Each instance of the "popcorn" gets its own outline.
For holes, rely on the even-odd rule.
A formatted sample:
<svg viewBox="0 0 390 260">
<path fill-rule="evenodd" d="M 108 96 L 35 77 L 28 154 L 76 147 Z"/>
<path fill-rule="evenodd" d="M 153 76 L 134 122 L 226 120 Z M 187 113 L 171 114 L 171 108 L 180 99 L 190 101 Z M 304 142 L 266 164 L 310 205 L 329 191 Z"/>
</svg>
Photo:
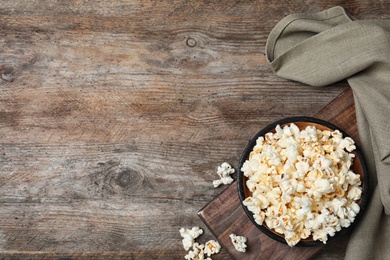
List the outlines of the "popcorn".
<svg viewBox="0 0 390 260">
<path fill-rule="evenodd" d="M 204 253 L 208 256 L 210 257 L 211 255 L 219 252 L 221 248 L 220 244 L 216 241 L 215 240 L 211 240 L 205 243 Z"/>
<path fill-rule="evenodd" d="M 193 227 L 192 229 L 181 228 L 179 231 L 181 236 L 183 237 L 183 246 L 186 251 L 188 251 L 184 258 L 188 260 L 211 260 L 210 256 L 219 252 L 221 248 L 220 244 L 216 241 L 210 240 L 204 244 L 200 244 L 194 241 L 204 232 L 201 228 L 197 227 Z M 205 258 L 206 256 L 207 254 L 207 258 Z"/>
<path fill-rule="evenodd" d="M 354 220 L 360 209 L 357 203 L 362 193 L 360 175 L 355 173 L 351 169 L 352 163 L 355 156 L 352 152 L 356 149 L 354 142 L 350 137 L 343 138 L 341 131 L 319 130 L 310 125 L 301 131 L 294 123 L 282 127 L 277 125 L 274 133 L 270 132 L 258 138 L 248 160 L 244 162 L 241 169 L 247 178 L 246 185 L 252 194 L 242 202 L 252 212 L 256 223 L 260 225 L 265 224 L 276 232 L 284 235 L 288 245 L 294 246 L 302 239 L 312 236 L 314 240 L 318 240 L 326 243 L 329 236 L 333 236 L 344 227 L 348 227 Z"/>
<path fill-rule="evenodd" d="M 296 214 L 298 219 L 303 219 L 307 214 L 311 212 L 312 200 L 307 196 L 304 196 L 300 197 L 294 197 L 294 201 L 298 204 L 297 206 L 298 210 L 296 210 Z"/>
<path fill-rule="evenodd" d="M 193 248 L 193 250 L 188 252 L 186 256 L 185 254 L 185 259 L 190 260 L 204 260 L 204 245 L 202 244 L 194 243 Z"/>
<path fill-rule="evenodd" d="M 231 233 L 229 236 L 236 250 L 239 252 L 245 253 L 247 245 L 246 246 L 247 238 L 244 236 L 239 236 L 235 234 Z"/>
<path fill-rule="evenodd" d="M 192 227 L 194 228 L 190 229 L 181 228 L 179 232 L 180 232 L 180 234 L 183 238 L 182 242 L 185 250 L 189 250 L 194 244 L 196 238 L 203 234 L 203 230 L 198 227 Z"/>
<path fill-rule="evenodd" d="M 225 162 L 220 165 L 222 166 L 218 166 L 217 174 L 219 175 L 220 179 L 216 180 L 213 181 L 213 185 L 215 188 L 222 184 L 226 185 L 231 184 L 234 180 L 230 175 L 235 172 L 234 168 L 230 167 L 232 166 L 226 162 Z"/>
<path fill-rule="evenodd" d="M 347 198 L 351 200 L 356 201 L 360 199 L 361 197 L 362 190 L 359 187 L 355 186 L 351 188 L 348 193 Z"/>
</svg>

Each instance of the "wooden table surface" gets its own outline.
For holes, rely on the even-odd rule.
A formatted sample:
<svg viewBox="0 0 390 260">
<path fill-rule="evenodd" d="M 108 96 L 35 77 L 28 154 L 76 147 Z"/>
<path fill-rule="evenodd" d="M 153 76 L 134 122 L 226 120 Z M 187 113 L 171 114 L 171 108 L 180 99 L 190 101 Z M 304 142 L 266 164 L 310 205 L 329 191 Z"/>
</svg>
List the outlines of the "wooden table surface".
<svg viewBox="0 0 390 260">
<path fill-rule="evenodd" d="M 354 1 L 260 1 L 218 0 L 208 1 L 150 0 L 61 1 L 51 0 L 37 1 L 7 0 L 0 3 L 0 203 L 0 258 L 17 259 L 184 259 L 185 251 L 182 246 L 179 231 L 181 227 L 201 226 L 205 232 L 199 239 L 203 242 L 214 238 L 197 215 L 198 211 L 227 187 L 212 188 L 217 168 L 225 160 L 236 167 L 243 149 L 252 136 L 268 123 L 284 117 L 300 115 L 313 116 L 349 86 L 344 81 L 325 88 L 314 88 L 275 77 L 266 62 L 264 54 L 265 43 L 270 31 L 281 18 L 290 13 L 319 11 L 340 4 L 359 19 L 390 18 L 390 4 L 385 1 L 358 0 Z M 344 246 L 337 250 L 320 252 L 316 259 L 343 259 Z M 230 259 L 223 250 L 212 259 Z"/>
</svg>

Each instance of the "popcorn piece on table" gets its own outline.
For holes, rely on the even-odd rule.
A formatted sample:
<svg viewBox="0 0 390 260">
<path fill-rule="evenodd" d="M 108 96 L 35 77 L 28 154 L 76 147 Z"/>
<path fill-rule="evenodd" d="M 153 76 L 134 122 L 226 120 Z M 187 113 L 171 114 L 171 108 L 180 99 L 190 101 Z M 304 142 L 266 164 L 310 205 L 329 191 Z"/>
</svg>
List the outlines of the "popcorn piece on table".
<svg viewBox="0 0 390 260">
<path fill-rule="evenodd" d="M 204 258 L 204 245 L 202 244 L 194 243 L 193 248 L 193 250 L 189 251 L 187 255 L 185 255 L 185 259 L 190 260 L 203 260 Z"/>
<path fill-rule="evenodd" d="M 195 240 L 198 237 L 202 234 L 203 234 L 203 230 L 201 228 L 197 227 L 193 227 L 192 229 L 188 229 L 182 228 L 180 230 L 180 234 L 183 238 L 182 242 L 183 244 L 184 249 L 187 251 L 192 247 L 193 247 Z"/>
<path fill-rule="evenodd" d="M 239 236 L 235 234 L 230 234 L 229 236 L 235 248 L 238 252 L 242 252 L 242 253 L 246 252 L 246 250 L 247 244 L 246 246 L 247 238 L 244 236 Z"/>
<path fill-rule="evenodd" d="M 220 244 L 217 241 L 213 240 L 209 240 L 209 241 L 205 243 L 204 254 L 205 254 L 210 257 L 213 254 L 219 253 L 219 252 L 221 248 Z"/>
<path fill-rule="evenodd" d="M 232 183 L 234 179 L 229 175 L 233 174 L 235 172 L 234 168 L 230 167 L 232 166 L 226 162 L 225 162 L 220 165 L 222 166 L 218 166 L 217 174 L 219 175 L 220 179 L 216 180 L 213 181 L 213 185 L 215 188 L 222 184 L 226 185 Z"/>
<path fill-rule="evenodd" d="M 200 244 L 194 241 L 204 232 L 200 227 L 194 227 L 190 229 L 182 228 L 180 230 L 180 235 L 184 238 L 182 239 L 184 249 L 189 252 L 185 255 L 185 259 L 190 260 L 211 260 L 210 256 L 219 252 L 221 248 L 220 244 L 214 240 L 210 240 L 204 244 Z M 206 257 L 207 254 L 207 259 Z"/>
</svg>

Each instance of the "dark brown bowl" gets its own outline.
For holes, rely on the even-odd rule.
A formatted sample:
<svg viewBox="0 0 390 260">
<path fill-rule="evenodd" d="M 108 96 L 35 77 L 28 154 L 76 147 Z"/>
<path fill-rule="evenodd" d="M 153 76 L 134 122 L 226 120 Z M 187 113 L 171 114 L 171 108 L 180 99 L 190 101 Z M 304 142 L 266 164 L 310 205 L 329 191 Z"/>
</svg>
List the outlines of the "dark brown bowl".
<svg viewBox="0 0 390 260">
<path fill-rule="evenodd" d="M 329 122 L 319 119 L 311 117 L 292 117 L 279 120 L 271 124 L 264 128 L 254 136 L 245 149 L 240 160 L 238 167 L 238 191 L 240 200 L 244 210 L 253 224 L 257 227 L 264 233 L 270 237 L 280 242 L 287 244 L 287 243 L 282 235 L 267 227 L 264 222 L 262 226 L 256 223 L 253 217 L 253 213 L 247 209 L 243 202 L 251 194 L 246 185 L 247 177 L 245 177 L 241 169 L 245 161 L 248 159 L 251 152 L 256 144 L 256 141 L 259 137 L 264 135 L 269 132 L 275 132 L 275 129 L 278 124 L 282 127 L 287 124 L 294 123 L 301 130 L 305 129 L 308 126 L 314 126 L 320 130 L 332 130 L 330 131 L 339 130 L 343 135 L 344 138 L 349 136 L 342 130 Z M 327 243 L 330 243 L 349 232 L 359 220 L 367 205 L 369 197 L 369 179 L 366 164 L 361 152 L 358 147 L 354 150 L 355 157 L 351 169 L 356 173 L 360 175 L 362 184 L 362 192 L 361 199 L 356 202 L 360 205 L 360 210 L 352 224 L 347 228 L 343 228 L 332 237 L 328 237 Z M 316 241 L 310 236 L 309 238 L 301 240 L 296 246 L 309 246 L 322 245 L 322 241 Z"/>
</svg>

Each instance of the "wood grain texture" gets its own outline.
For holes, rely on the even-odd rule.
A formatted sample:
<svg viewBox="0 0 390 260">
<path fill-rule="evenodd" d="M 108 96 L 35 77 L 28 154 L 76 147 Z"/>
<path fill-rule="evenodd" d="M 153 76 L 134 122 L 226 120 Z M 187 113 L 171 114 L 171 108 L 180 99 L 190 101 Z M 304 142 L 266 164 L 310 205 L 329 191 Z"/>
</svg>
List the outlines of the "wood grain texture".
<svg viewBox="0 0 390 260">
<path fill-rule="evenodd" d="M 276 78 L 267 64 L 264 55 L 265 42 L 270 31 L 281 18 L 289 13 L 320 10 L 337 4 L 342 5 L 359 18 L 388 18 L 389 4 L 384 2 L 358 1 L 322 1 L 316 4 L 309 0 L 295 1 L 188 1 L 182 0 L 58 1 L 54 0 L 34 1 L 1 1 L 0 15 L 0 259 L 81 258 L 179 259 L 185 256 L 178 230 L 182 227 L 201 226 L 206 230 L 201 239 L 206 241 L 213 237 L 196 215 L 197 211 L 219 194 L 222 188 L 214 189 L 211 183 L 216 177 L 216 169 L 223 161 L 236 162 L 249 138 L 261 127 L 281 117 L 315 114 L 346 88 L 345 82 L 324 88 L 314 88 Z M 229 257 L 224 250 L 214 259 L 224 259 Z"/>
</svg>

